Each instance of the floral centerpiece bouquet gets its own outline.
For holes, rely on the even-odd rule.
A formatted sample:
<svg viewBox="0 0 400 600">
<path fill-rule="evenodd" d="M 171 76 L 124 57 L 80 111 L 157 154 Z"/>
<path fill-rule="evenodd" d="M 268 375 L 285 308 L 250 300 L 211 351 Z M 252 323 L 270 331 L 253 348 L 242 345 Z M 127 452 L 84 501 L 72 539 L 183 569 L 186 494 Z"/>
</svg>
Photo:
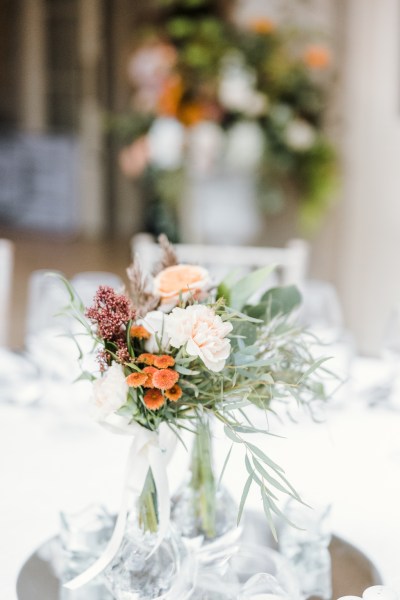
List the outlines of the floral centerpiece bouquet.
<svg viewBox="0 0 400 600">
<path fill-rule="evenodd" d="M 301 300 L 297 289 L 291 286 L 268 289 L 254 302 L 249 301 L 262 286 L 273 268 L 266 267 L 239 278 L 230 275 L 216 289 L 207 270 L 200 266 L 180 264 L 165 236 L 160 241 L 163 253 L 162 260 L 151 279 L 143 274 L 137 259 L 127 271 L 130 283 L 129 291 L 121 292 L 102 285 L 98 290 L 92 306 L 85 308 L 67 281 L 71 302 L 68 312 L 77 318 L 93 341 L 98 353 L 99 372 L 82 374 L 93 382 L 94 404 L 99 421 L 110 430 L 131 435 L 133 440 L 127 470 L 126 489 L 114 533 L 107 551 L 89 570 L 70 584 L 73 588 L 85 583 L 105 568 L 111 569 L 111 578 L 117 575 L 118 553 L 130 509 L 136 507 L 136 534 L 147 554 L 161 551 L 168 528 L 170 505 L 166 464 L 174 442 L 186 429 L 194 433 L 191 475 L 188 486 L 195 492 L 192 496 L 198 527 L 194 534 L 212 540 L 219 535 L 216 520 L 218 489 L 211 458 L 210 418 L 221 422 L 230 441 L 242 447 L 248 476 L 236 517 L 239 522 L 251 486 L 258 486 L 267 520 L 274 532 L 273 515 L 281 515 L 276 496 L 277 491 L 301 500 L 285 477 L 283 469 L 269 458 L 263 450 L 249 440 L 250 434 L 261 430 L 253 426 L 248 409 L 255 406 L 262 411 L 271 411 L 274 403 L 290 397 L 309 407 L 325 396 L 318 372 L 321 362 L 315 362 L 309 352 L 305 334 L 296 324 L 293 312 Z"/>
<path fill-rule="evenodd" d="M 239 24 L 227 15 L 227 4 L 216 0 L 152 0 L 152 9 L 138 26 L 135 46 L 128 64 L 128 73 L 133 92 L 129 113 L 112 121 L 126 144 L 119 156 L 122 171 L 129 177 L 140 180 L 148 197 L 153 198 L 153 212 L 148 223 L 150 230 L 160 229 L 177 237 L 175 208 L 183 198 L 183 189 L 188 174 L 206 177 L 220 171 L 250 173 L 258 182 L 260 204 L 270 215 L 279 212 L 291 196 L 297 200 L 303 230 L 311 230 L 318 222 L 335 188 L 335 151 L 325 131 L 326 98 L 332 81 L 331 55 L 327 46 L 318 42 L 317 34 L 262 18 Z"/>
</svg>

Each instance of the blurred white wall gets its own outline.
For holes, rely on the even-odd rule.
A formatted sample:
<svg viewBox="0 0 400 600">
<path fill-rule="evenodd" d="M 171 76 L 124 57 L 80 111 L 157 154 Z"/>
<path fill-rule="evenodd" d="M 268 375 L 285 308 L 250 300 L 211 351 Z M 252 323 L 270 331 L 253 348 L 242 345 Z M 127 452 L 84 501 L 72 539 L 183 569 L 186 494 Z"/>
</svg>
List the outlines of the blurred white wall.
<svg viewBox="0 0 400 600">
<path fill-rule="evenodd" d="M 400 253 L 400 8 L 398 0 L 348 0 L 346 4 L 346 59 L 343 66 L 344 72 L 344 125 L 343 129 L 344 169 L 344 196 L 341 208 L 341 243 L 339 248 L 340 266 L 338 281 L 344 302 L 347 317 L 364 353 L 378 354 L 382 330 L 392 305 L 400 299 L 400 275 L 398 264 Z"/>
</svg>

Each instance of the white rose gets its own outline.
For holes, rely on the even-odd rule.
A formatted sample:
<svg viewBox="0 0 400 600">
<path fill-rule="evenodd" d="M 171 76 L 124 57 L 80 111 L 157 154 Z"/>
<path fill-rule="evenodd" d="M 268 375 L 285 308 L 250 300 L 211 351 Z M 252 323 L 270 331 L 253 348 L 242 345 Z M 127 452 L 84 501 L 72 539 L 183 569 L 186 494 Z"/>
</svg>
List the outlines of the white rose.
<svg viewBox="0 0 400 600">
<path fill-rule="evenodd" d="M 147 352 L 152 353 L 158 353 L 160 349 L 159 342 L 162 350 L 166 349 L 169 343 L 169 338 L 166 331 L 164 320 L 165 315 L 160 311 L 155 310 L 147 313 L 144 318 L 137 321 L 138 325 L 143 325 L 151 335 L 150 339 L 146 340 L 144 345 Z"/>
<path fill-rule="evenodd" d="M 104 418 L 116 411 L 124 405 L 127 399 L 127 395 L 129 388 L 125 380 L 125 376 L 121 365 L 117 363 L 112 363 L 102 377 L 93 382 L 93 396 L 96 414 L 98 419 Z"/>
<path fill-rule="evenodd" d="M 316 136 L 315 129 L 307 122 L 301 119 L 292 119 L 287 126 L 285 133 L 285 141 L 290 148 L 295 151 L 307 151 L 313 146 Z"/>
<path fill-rule="evenodd" d="M 211 371 L 218 372 L 223 369 L 231 351 L 230 341 L 226 337 L 232 329 L 231 323 L 225 322 L 210 308 L 203 305 L 191 305 L 184 309 L 176 308 L 170 314 L 165 317 L 166 330 L 170 338 L 170 344 L 177 349 L 186 344 L 186 351 L 191 356 L 198 356 Z"/>
</svg>

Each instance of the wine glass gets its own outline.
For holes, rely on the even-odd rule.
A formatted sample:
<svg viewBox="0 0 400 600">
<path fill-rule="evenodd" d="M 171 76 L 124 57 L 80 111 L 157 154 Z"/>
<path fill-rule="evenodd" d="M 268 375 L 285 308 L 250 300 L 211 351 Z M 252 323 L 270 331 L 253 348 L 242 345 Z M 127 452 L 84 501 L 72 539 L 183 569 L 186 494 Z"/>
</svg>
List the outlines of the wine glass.
<svg viewBox="0 0 400 600">
<path fill-rule="evenodd" d="M 396 305 L 390 312 L 383 329 L 381 351 L 381 355 L 383 362 L 384 378 L 382 383 L 375 390 L 374 396 L 370 402 L 371 405 L 384 403 L 387 407 L 396 408 L 400 408 L 400 305 Z"/>
<path fill-rule="evenodd" d="M 338 403 L 345 400 L 348 395 L 348 384 L 350 380 L 351 363 L 355 353 L 353 336 L 344 326 L 343 312 L 336 289 L 331 283 L 321 280 L 307 280 L 300 288 L 302 295 L 302 303 L 299 313 L 299 320 L 315 338 L 310 345 L 315 360 L 327 356 L 325 367 L 334 375 L 327 377 L 325 384 L 328 394 Z"/>
<path fill-rule="evenodd" d="M 28 284 L 28 295 L 25 344 L 26 352 L 30 359 L 39 369 L 43 378 L 67 380 L 71 380 L 75 372 L 73 366 L 78 356 L 76 348 L 72 340 L 63 335 L 69 330 L 70 317 L 62 314 L 64 308 L 68 305 L 69 297 L 67 290 L 61 279 L 62 274 L 58 271 L 51 274 L 46 270 L 36 270 L 31 273 Z"/>
</svg>

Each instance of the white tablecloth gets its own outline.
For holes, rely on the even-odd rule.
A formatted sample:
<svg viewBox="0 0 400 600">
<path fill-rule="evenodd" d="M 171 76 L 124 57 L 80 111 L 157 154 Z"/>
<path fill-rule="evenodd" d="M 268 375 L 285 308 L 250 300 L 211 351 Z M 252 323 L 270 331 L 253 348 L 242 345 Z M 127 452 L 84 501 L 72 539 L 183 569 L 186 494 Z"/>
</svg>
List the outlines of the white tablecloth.
<svg viewBox="0 0 400 600">
<path fill-rule="evenodd" d="M 121 491 L 122 481 L 129 440 L 109 433 L 90 420 L 76 392 L 61 386 L 53 386 L 53 393 L 43 407 L 34 406 L 26 408 L 0 403 L 0 461 L 1 467 L 0 554 L 0 597 L 5 600 L 16 600 L 15 584 L 19 570 L 26 558 L 41 544 L 58 531 L 58 516 L 60 509 L 77 510 L 93 502 L 101 501 L 111 510 L 117 510 Z M 348 395 L 342 403 L 329 409 L 325 424 L 316 424 L 303 418 L 300 424 L 281 427 L 286 439 L 259 436 L 257 440 L 272 457 L 285 468 L 289 481 L 313 497 L 321 496 L 333 503 L 332 527 L 334 532 L 351 542 L 368 555 L 383 576 L 384 582 L 400 590 L 400 413 L 383 408 L 367 409 L 365 403 L 349 388 Z M 245 475 L 238 447 L 234 452 L 224 481 L 239 501 Z M 188 457 L 181 447 L 170 464 L 171 487 L 178 485 L 184 475 Z M 374 361 L 359 361 L 356 378 L 374 370 Z M 217 463 L 222 464 L 228 445 L 220 438 L 217 443 Z M 249 498 L 249 506 L 262 508 L 255 488 Z"/>
</svg>

